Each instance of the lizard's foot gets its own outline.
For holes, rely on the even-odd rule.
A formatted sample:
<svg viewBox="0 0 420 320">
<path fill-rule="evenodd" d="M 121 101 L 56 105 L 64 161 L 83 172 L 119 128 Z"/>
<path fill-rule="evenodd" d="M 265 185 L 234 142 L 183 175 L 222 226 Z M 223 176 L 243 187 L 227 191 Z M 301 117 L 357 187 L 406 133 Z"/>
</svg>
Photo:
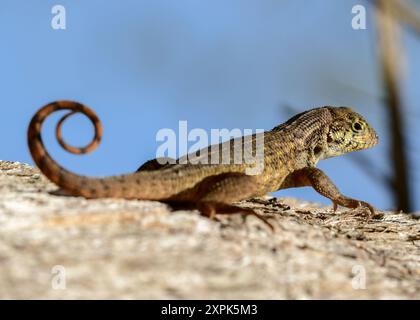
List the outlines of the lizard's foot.
<svg viewBox="0 0 420 320">
<path fill-rule="evenodd" d="M 258 213 L 253 210 L 248 208 L 244 208 L 228 204 L 213 202 L 199 202 L 197 206 L 201 214 L 211 219 L 216 219 L 215 214 L 242 214 L 246 216 L 250 215 L 254 216 L 260 220 L 265 224 L 274 232 L 274 226 L 269 222 L 268 222 L 266 218 L 262 216 Z"/>
<path fill-rule="evenodd" d="M 367 208 L 370 212 L 369 218 L 378 216 L 375 208 L 367 202 L 350 198 L 348 198 L 343 196 L 333 200 L 332 199 L 334 212 L 336 212 L 338 205 L 348 208 L 356 209 L 362 207 Z"/>
</svg>

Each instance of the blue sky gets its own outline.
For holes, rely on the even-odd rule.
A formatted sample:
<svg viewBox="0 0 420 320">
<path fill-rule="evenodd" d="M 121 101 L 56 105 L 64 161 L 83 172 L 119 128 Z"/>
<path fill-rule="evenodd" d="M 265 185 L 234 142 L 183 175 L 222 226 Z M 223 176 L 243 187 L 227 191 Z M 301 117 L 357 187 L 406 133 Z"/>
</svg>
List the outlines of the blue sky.
<svg viewBox="0 0 420 320">
<path fill-rule="evenodd" d="M 3 0 L 0 15 L 0 76 L 2 111 L 0 122 L 1 144 L 0 159 L 32 163 L 26 144 L 26 127 L 34 112 L 45 103 L 60 99 L 76 100 L 91 106 L 100 115 L 105 130 L 103 142 L 96 152 L 82 157 L 71 155 L 61 150 L 53 136 L 54 117 L 46 126 L 44 135 L 49 150 L 62 165 L 78 173 L 99 176 L 132 172 L 143 162 L 153 157 L 159 144 L 154 137 L 161 128 L 178 128 L 178 121 L 187 119 L 189 128 L 232 128 L 269 129 L 291 116 L 289 107 L 299 111 L 322 105 L 350 105 L 369 120 L 380 136 L 380 145 L 362 153 L 377 165 L 372 170 L 381 174 L 388 173 L 388 138 L 377 61 L 375 25 L 371 6 L 365 1 L 303 0 L 286 1 L 274 0 L 178 0 L 120 1 L 78 0 L 46 1 Z M 352 154 L 324 161 L 319 164 L 345 194 L 368 201 L 382 209 L 392 208 L 391 196 L 383 185 L 361 169 L 355 162 Z M 416 124 L 420 115 L 417 105 L 420 100 L 420 39 L 406 31 L 402 38 L 407 58 L 402 91 L 407 113 L 407 128 L 412 166 L 419 161 L 419 128 Z M 76 146 L 88 142 L 92 133 L 88 121 L 78 116 L 66 123 L 64 133 L 68 141 Z M 351 8 L 360 2 L 367 8 L 367 30 L 352 30 L 351 25 Z M 53 30 L 50 25 L 52 17 L 51 7 L 61 3 L 66 9 L 67 30 Z M 325 203 L 330 203 L 309 188 L 282 190 L 278 196 L 292 196 Z M 413 195 L 418 194 L 420 173 L 412 170 Z M 416 209 L 420 209 L 420 200 L 416 200 Z"/>
</svg>

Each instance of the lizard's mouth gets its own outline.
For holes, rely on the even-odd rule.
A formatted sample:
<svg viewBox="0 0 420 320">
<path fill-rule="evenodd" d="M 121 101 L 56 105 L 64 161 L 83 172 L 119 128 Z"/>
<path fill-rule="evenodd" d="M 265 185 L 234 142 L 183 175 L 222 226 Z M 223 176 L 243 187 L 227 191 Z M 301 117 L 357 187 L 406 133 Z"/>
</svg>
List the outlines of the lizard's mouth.
<svg viewBox="0 0 420 320">
<path fill-rule="evenodd" d="M 379 138 L 376 132 L 373 128 L 370 128 L 370 137 L 368 141 L 370 141 L 368 148 L 370 148 L 374 146 L 378 143 L 379 139 Z"/>
<path fill-rule="evenodd" d="M 374 131 L 371 127 L 367 133 L 366 131 L 366 134 L 361 136 L 355 137 L 354 142 L 349 144 L 353 144 L 355 150 L 354 151 L 372 148 L 373 147 L 378 143 L 378 136 L 375 131 Z"/>
</svg>

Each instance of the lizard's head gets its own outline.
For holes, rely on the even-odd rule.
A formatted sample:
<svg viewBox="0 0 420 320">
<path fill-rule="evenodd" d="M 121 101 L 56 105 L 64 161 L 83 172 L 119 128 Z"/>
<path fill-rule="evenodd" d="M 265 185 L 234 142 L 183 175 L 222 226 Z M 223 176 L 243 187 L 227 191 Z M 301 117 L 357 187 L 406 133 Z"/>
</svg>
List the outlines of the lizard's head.
<svg viewBox="0 0 420 320">
<path fill-rule="evenodd" d="M 340 107 L 336 108 L 332 107 L 329 109 L 333 117 L 333 121 L 329 128 L 327 136 L 327 151 L 324 155 L 324 158 L 327 158 L 340 155 L 346 153 L 366 149 L 375 146 L 378 142 L 378 137 L 375 131 L 360 114 L 347 107 Z"/>
</svg>

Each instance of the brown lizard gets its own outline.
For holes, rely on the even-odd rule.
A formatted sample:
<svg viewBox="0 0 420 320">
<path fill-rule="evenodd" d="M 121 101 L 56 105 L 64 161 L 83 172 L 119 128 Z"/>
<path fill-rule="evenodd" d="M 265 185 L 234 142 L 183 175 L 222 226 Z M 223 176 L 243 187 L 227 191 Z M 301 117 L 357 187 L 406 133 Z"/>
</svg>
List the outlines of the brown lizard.
<svg viewBox="0 0 420 320">
<path fill-rule="evenodd" d="M 57 101 L 43 107 L 33 116 L 28 129 L 28 143 L 32 157 L 44 175 L 70 195 L 88 198 L 116 198 L 154 200 L 194 204 L 205 216 L 212 217 L 217 213 L 238 213 L 253 214 L 265 220 L 254 211 L 233 205 L 235 202 L 260 196 L 282 189 L 294 187 L 311 186 L 320 194 L 332 200 L 335 212 L 338 205 L 350 208 L 367 207 L 373 215 L 374 209 L 369 203 L 344 196 L 323 171 L 315 167 L 320 160 L 354 151 L 370 148 L 377 144 L 378 138 L 375 132 L 361 115 L 346 107 L 333 107 L 329 106 L 312 109 L 298 114 L 282 124 L 264 133 L 263 171 L 255 176 L 245 173 L 250 164 L 234 162 L 232 154 L 228 164 L 172 164 L 162 165 L 156 160 L 148 161 L 137 173 L 100 178 L 87 177 L 75 174 L 61 167 L 47 152 L 41 137 L 42 124 L 51 113 L 61 110 L 70 111 L 57 123 L 56 136 L 61 146 L 68 151 L 77 154 L 84 154 L 96 148 L 102 138 L 102 127 L 99 119 L 93 111 L 85 105 L 71 101 Z M 61 131 L 62 124 L 67 118 L 76 113 L 82 113 L 90 119 L 95 128 L 95 137 L 89 146 L 78 148 L 67 145 L 62 138 Z M 224 146 L 232 149 L 237 137 L 215 148 L 220 149 Z M 209 147 L 199 151 L 209 157 L 215 151 Z M 254 148 L 256 134 L 252 138 Z M 242 140 L 242 147 L 247 148 Z"/>
</svg>

